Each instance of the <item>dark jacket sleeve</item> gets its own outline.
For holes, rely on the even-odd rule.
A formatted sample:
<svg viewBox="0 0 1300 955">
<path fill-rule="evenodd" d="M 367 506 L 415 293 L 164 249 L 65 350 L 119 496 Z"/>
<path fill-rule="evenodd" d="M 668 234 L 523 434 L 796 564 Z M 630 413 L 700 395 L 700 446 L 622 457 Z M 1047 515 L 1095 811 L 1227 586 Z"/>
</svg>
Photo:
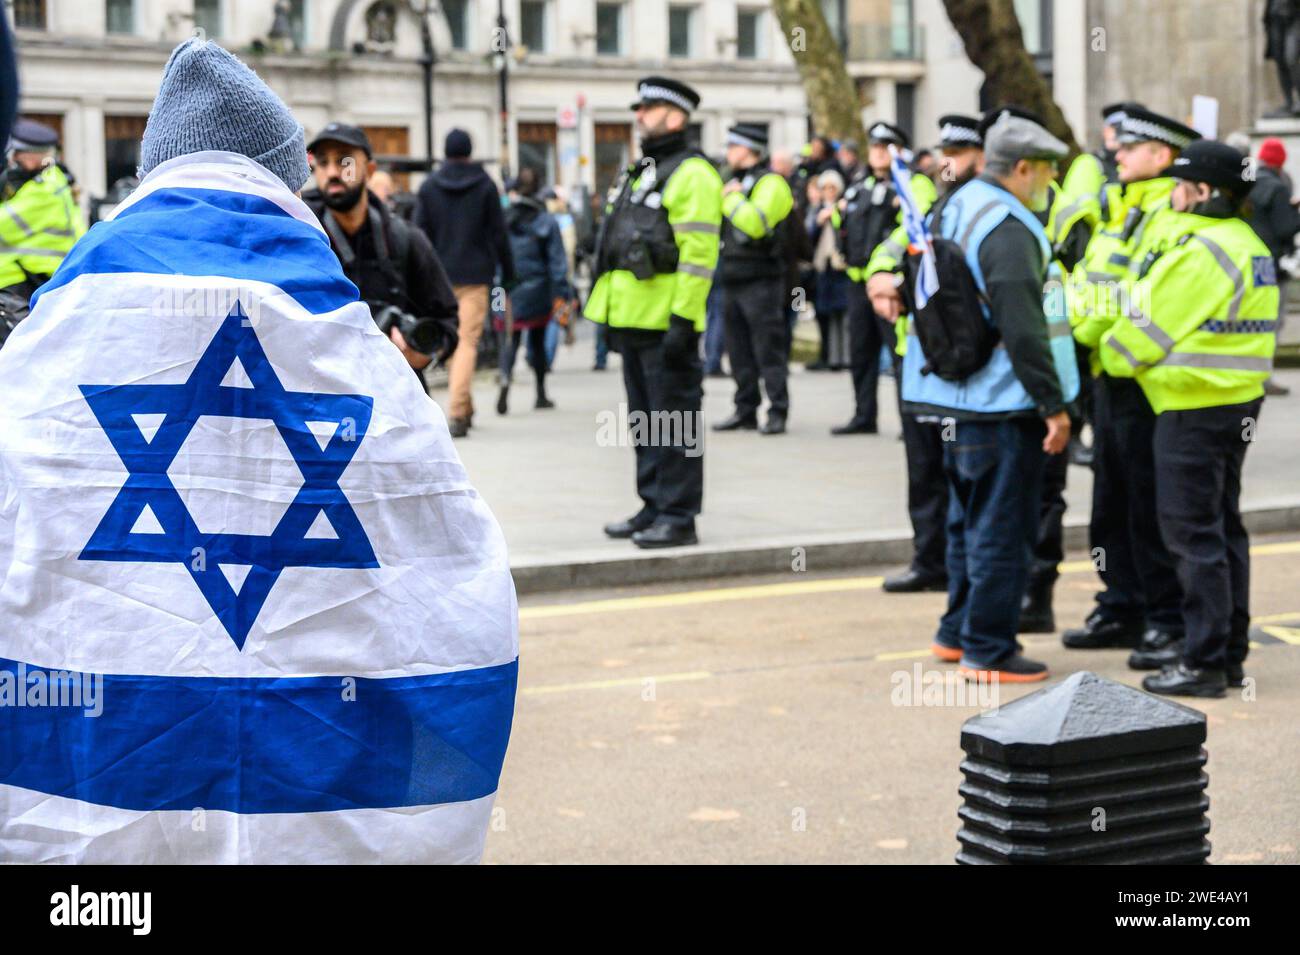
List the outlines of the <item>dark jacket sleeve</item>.
<svg viewBox="0 0 1300 955">
<path fill-rule="evenodd" d="M 979 248 L 979 263 L 984 275 L 992 319 L 1000 334 L 1016 376 L 1034 401 L 1040 417 L 1048 417 L 1066 409 L 1061 388 L 1052 357 L 1043 300 L 1045 266 L 1038 244 L 1024 224 L 1008 215 L 985 239 Z"/>
<path fill-rule="evenodd" d="M 434 187 L 432 176 L 428 176 L 421 185 L 417 193 L 413 221 L 418 230 L 432 241 L 432 237 L 434 225 L 433 210 L 433 191 Z"/>
<path fill-rule="evenodd" d="M 553 297 L 570 298 L 574 295 L 568 279 L 568 258 L 565 250 L 560 227 L 555 218 L 551 215 L 547 232 L 546 243 L 547 265 L 550 289 Z"/>
<path fill-rule="evenodd" d="M 1279 258 L 1289 253 L 1293 249 L 1295 235 L 1300 231 L 1300 212 L 1292 205 L 1285 185 L 1279 180 L 1271 196 L 1268 210 L 1269 226 L 1275 241 L 1274 255 Z"/>
<path fill-rule="evenodd" d="M 508 285 L 515 280 L 515 269 L 509 239 L 505 225 L 500 196 L 490 179 L 484 191 L 486 204 L 485 215 L 488 234 L 495 250 L 498 264 L 500 269 L 502 282 Z"/>
<path fill-rule="evenodd" d="M 7 143 L 9 138 L 16 112 L 19 92 L 19 81 L 15 52 L 7 18 L 0 16 L 0 143 Z"/>
<path fill-rule="evenodd" d="M 449 279 L 432 245 L 420 229 L 410 229 L 411 248 L 407 261 L 407 281 L 408 297 L 417 310 L 416 317 L 436 320 L 443 331 L 443 342 L 438 349 L 437 358 L 446 358 L 454 351 L 458 341 L 458 303 Z"/>
</svg>

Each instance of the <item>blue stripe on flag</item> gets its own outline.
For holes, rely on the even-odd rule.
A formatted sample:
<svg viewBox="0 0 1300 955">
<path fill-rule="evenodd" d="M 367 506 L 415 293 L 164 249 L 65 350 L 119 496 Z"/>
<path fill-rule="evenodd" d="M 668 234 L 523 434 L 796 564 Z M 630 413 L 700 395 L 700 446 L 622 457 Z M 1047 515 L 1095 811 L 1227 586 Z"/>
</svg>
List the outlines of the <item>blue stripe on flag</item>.
<svg viewBox="0 0 1300 955">
<path fill-rule="evenodd" d="M 265 282 L 278 287 L 313 314 L 332 311 L 358 299 L 357 288 L 344 275 L 325 235 L 295 218 L 274 203 L 258 196 L 213 189 L 171 188 L 153 192 L 125 210 L 113 220 L 96 224 L 74 247 L 52 278 L 32 296 L 33 308 L 41 294 L 64 285 L 85 274 L 135 272 L 172 275 L 213 276 Z"/>
<path fill-rule="evenodd" d="M 344 677 L 226 678 L 104 675 L 101 714 L 94 718 L 77 706 L 14 706 L 12 699 L 0 705 L 0 783 L 86 802 L 140 811 L 209 809 L 243 813 L 288 813 L 428 805 L 476 799 L 496 791 L 512 721 L 517 675 L 517 661 L 497 666 L 421 676 L 355 680 L 354 700 L 345 699 Z M 19 672 L 19 663 L 0 658 L 0 677 Z"/>
</svg>

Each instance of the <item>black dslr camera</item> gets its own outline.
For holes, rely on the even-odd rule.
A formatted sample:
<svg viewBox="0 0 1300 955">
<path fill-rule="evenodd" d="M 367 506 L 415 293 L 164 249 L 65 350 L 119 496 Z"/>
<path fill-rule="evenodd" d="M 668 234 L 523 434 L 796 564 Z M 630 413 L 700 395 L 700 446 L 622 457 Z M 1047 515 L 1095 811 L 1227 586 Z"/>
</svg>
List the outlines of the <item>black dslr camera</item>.
<svg viewBox="0 0 1300 955">
<path fill-rule="evenodd" d="M 396 327 L 409 346 L 422 354 L 435 355 L 444 343 L 444 334 L 442 329 L 436 320 L 429 318 L 421 319 L 411 315 L 394 305 L 385 303 L 372 303 L 371 308 L 374 319 L 380 330 L 386 335 L 391 335 L 392 328 Z"/>
</svg>

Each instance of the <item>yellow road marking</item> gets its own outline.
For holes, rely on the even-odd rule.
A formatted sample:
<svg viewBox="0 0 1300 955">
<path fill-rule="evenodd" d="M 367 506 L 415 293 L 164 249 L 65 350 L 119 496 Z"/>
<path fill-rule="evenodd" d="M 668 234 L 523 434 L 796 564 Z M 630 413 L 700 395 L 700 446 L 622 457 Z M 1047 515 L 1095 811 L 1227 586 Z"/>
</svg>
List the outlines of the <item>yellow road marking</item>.
<svg viewBox="0 0 1300 955">
<path fill-rule="evenodd" d="M 540 695 L 588 689 L 600 689 L 643 685 L 648 681 L 656 683 L 685 682 L 712 678 L 714 674 L 708 671 L 690 671 L 681 673 L 581 682 L 530 687 L 520 690 L 521 696 Z"/>
<path fill-rule="evenodd" d="M 1267 625 L 1260 628 L 1263 632 L 1275 637 L 1278 639 L 1290 644 L 1300 646 L 1300 629 L 1273 625 Z"/>
<path fill-rule="evenodd" d="M 878 588 L 884 582 L 881 576 L 825 579 L 716 589 L 598 600 L 575 603 L 520 608 L 519 620 L 543 619 L 554 617 L 658 608 L 772 597 L 795 596 Z"/>
<path fill-rule="evenodd" d="M 732 601 L 855 591 L 879 588 L 884 580 L 881 576 L 859 576 L 757 585 L 753 585 L 620 598 L 613 598 L 561 604 L 524 607 L 519 610 L 519 620 L 524 621 L 582 615 L 685 606 Z M 1251 556 L 1264 557 L 1300 553 L 1300 540 L 1251 546 Z M 1092 560 L 1062 562 L 1059 569 L 1062 574 L 1091 572 L 1095 569 Z M 1294 618 L 1296 613 L 1265 618 L 1254 618 L 1256 622 Z"/>
<path fill-rule="evenodd" d="M 876 661 L 889 661 L 916 658 L 927 657 L 931 656 L 931 651 L 927 648 L 926 649 L 903 651 L 889 652 L 878 654 L 873 658 Z"/>
</svg>

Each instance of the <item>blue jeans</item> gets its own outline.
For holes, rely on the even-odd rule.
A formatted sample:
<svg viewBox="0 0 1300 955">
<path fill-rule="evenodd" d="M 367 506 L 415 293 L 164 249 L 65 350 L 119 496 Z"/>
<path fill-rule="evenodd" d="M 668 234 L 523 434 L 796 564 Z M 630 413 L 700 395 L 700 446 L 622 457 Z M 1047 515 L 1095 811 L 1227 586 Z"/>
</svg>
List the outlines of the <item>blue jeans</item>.
<svg viewBox="0 0 1300 955">
<path fill-rule="evenodd" d="M 604 323 L 593 323 L 595 327 L 595 346 L 594 367 L 598 369 L 604 369 L 607 363 L 608 349 L 608 326 Z"/>
<path fill-rule="evenodd" d="M 722 359 L 725 349 L 723 291 L 720 283 L 715 282 L 711 287 L 707 300 L 707 314 L 704 346 L 705 358 L 704 367 L 705 373 L 722 372 Z"/>
<path fill-rule="evenodd" d="M 949 582 L 948 608 L 940 622 L 936 641 L 950 647 L 961 647 L 964 660 L 977 665 L 993 666 L 1020 651 L 1016 636 L 1032 550 L 1037 538 L 1040 492 L 1045 456 L 1041 446 L 1046 427 L 1036 419 L 1019 418 L 1006 420 L 956 422 L 953 439 L 944 442 L 944 468 L 949 490 L 946 562 Z"/>
</svg>

